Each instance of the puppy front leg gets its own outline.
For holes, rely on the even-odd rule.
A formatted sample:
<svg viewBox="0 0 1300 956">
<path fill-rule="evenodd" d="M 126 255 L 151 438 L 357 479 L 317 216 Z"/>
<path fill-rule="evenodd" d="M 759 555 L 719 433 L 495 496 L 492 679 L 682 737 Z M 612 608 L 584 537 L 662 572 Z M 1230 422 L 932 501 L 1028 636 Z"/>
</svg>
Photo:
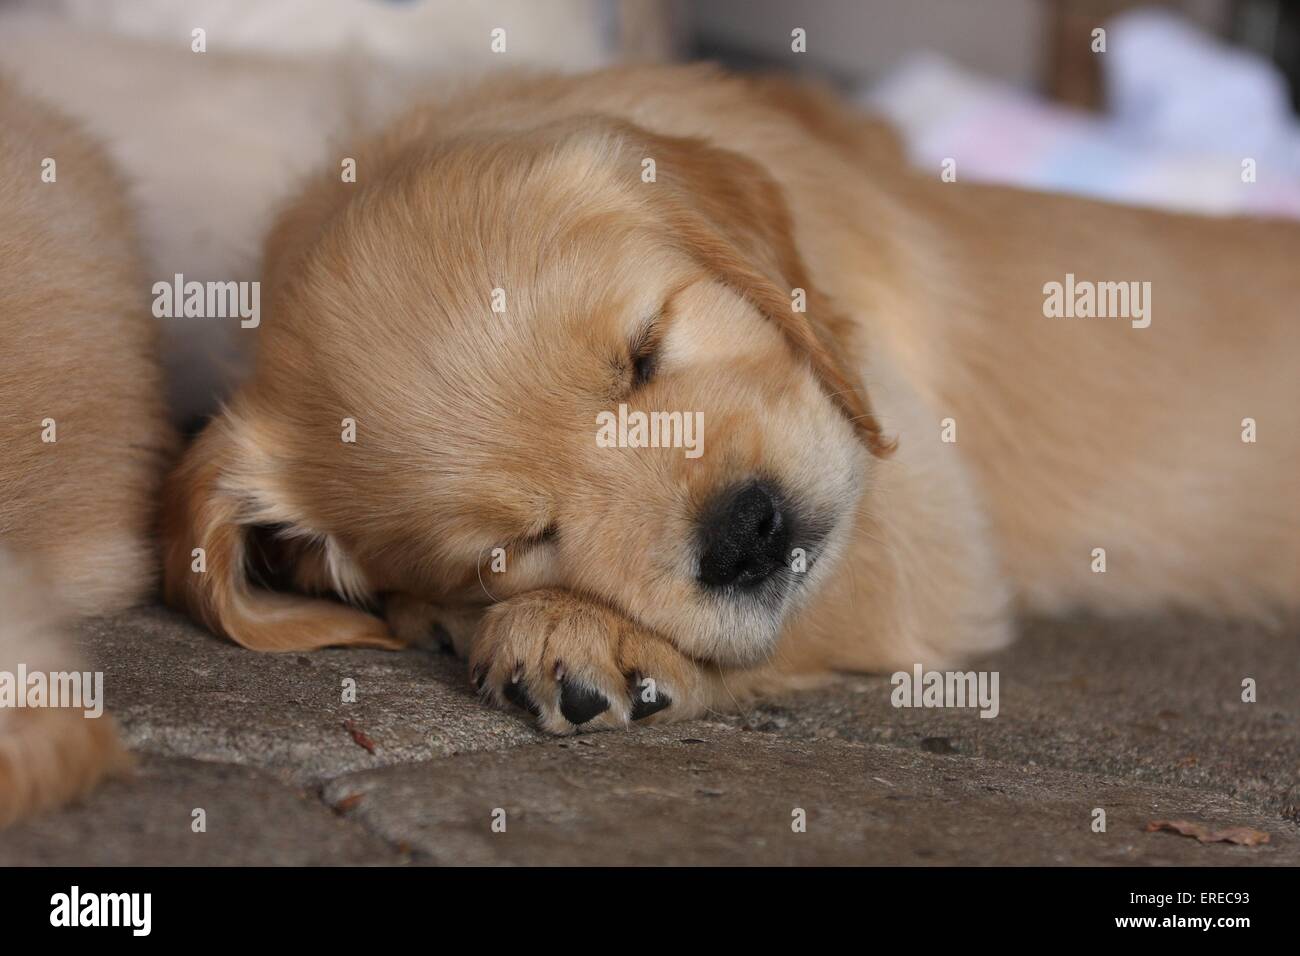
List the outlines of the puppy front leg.
<svg viewBox="0 0 1300 956">
<path fill-rule="evenodd" d="M 503 707 L 512 704 L 534 713 L 542 730 L 558 734 L 688 719 L 732 700 L 745 678 L 686 657 L 666 640 L 606 606 L 560 589 L 540 589 L 516 596 L 488 608 L 470 651 L 471 676 L 482 698 Z"/>
</svg>

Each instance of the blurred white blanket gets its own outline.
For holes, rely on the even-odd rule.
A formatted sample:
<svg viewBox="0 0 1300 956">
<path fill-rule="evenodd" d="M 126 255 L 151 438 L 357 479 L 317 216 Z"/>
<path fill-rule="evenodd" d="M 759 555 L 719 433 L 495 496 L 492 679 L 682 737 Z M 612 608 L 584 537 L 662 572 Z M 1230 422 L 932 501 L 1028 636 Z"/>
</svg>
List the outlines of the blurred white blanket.
<svg viewBox="0 0 1300 956">
<path fill-rule="evenodd" d="M 1107 90 L 1108 112 L 1100 116 L 1064 107 L 973 75 L 935 56 L 918 55 L 862 97 L 897 123 L 918 166 L 939 172 L 944 160 L 955 160 L 957 177 L 1075 193 L 1124 202 L 1211 213 L 1239 212 L 1300 218 L 1300 123 L 1291 111 L 1284 80 L 1272 64 L 1253 54 L 1219 43 L 1172 14 L 1147 10 L 1125 14 L 1107 23 L 1107 51 L 1099 55 Z"/>
</svg>

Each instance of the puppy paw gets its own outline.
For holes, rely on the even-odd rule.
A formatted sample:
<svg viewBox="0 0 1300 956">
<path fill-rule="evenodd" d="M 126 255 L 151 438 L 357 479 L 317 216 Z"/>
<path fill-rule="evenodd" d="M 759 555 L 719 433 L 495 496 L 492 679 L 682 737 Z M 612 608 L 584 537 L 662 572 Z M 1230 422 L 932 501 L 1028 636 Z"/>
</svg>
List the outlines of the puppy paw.
<svg viewBox="0 0 1300 956">
<path fill-rule="evenodd" d="M 513 706 L 533 714 L 541 728 L 555 735 L 696 717 L 707 709 L 712 677 L 706 668 L 681 654 L 674 646 L 613 610 L 560 590 L 547 589 L 529 592 L 491 607 L 485 614 L 470 654 L 471 678 L 482 697 L 500 707 Z"/>
</svg>

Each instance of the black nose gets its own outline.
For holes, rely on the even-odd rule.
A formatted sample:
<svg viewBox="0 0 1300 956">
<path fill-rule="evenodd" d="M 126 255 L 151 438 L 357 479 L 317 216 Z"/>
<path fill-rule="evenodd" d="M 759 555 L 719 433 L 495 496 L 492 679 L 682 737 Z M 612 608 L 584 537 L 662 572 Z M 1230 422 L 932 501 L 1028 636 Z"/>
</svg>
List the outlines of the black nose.
<svg viewBox="0 0 1300 956">
<path fill-rule="evenodd" d="M 708 508 L 701 522 L 702 548 L 698 579 L 705 587 L 746 586 L 755 585 L 766 579 L 784 562 L 789 538 L 788 523 L 778 496 L 761 483 L 753 482 L 724 493 Z"/>
</svg>

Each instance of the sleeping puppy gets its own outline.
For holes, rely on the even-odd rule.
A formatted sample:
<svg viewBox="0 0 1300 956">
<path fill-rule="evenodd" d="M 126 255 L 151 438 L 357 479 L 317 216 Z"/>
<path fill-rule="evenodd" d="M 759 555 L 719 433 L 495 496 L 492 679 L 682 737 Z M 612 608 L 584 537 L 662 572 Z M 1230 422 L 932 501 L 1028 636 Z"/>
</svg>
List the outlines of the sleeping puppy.
<svg viewBox="0 0 1300 956">
<path fill-rule="evenodd" d="M 330 645 L 392 647 L 438 637 L 469 658 L 471 676 L 486 700 L 526 708 L 552 733 L 689 717 L 841 671 L 938 665 L 1005 644 L 1015 609 L 1133 611 L 1172 605 L 1262 616 L 1297 599 L 1300 540 L 1294 483 L 1300 452 L 1292 266 L 1300 252 L 1300 226 L 1283 222 L 1199 219 L 1003 189 L 943 183 L 908 171 L 889 132 L 816 91 L 693 68 L 627 68 L 579 78 L 505 77 L 414 112 L 355 154 L 356 183 L 331 170 L 310 183 L 269 237 L 257 366 L 248 384 L 199 437 L 170 479 L 165 497 L 166 597 L 220 633 L 255 650 L 299 650 Z M 1049 318 L 1045 290 L 1068 276 L 1153 289 L 1129 318 Z M 1244 418 L 1258 422 L 1258 442 L 1242 441 Z"/>
<path fill-rule="evenodd" d="M 0 336 L 4 354 L 0 366 L 0 670 L 13 682 L 24 667 L 28 675 L 84 670 L 65 629 L 68 618 L 117 610 L 147 596 L 158 580 L 154 507 L 173 439 L 165 417 L 155 335 L 123 187 L 105 154 L 70 122 L 24 96 L 0 76 Z M 82 794 L 104 775 L 125 766 L 126 758 L 109 717 L 86 717 L 84 708 L 61 706 L 14 709 L 12 699 L 0 698 L 0 824 Z"/>
</svg>

